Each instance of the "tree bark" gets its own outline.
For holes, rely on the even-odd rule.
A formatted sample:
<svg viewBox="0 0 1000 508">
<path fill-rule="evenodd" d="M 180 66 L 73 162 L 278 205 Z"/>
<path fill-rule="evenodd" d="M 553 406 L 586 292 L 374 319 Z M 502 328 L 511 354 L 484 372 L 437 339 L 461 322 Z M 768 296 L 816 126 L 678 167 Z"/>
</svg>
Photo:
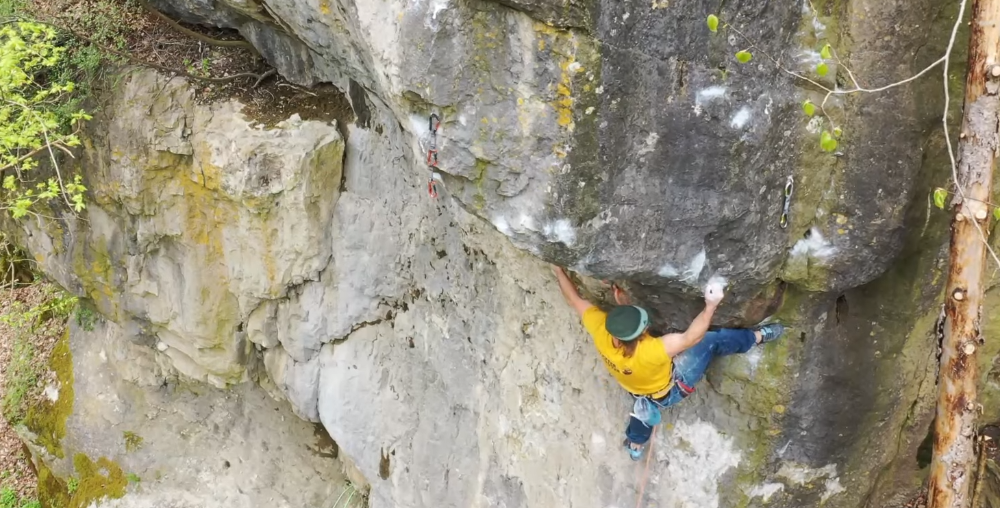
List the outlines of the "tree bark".
<svg viewBox="0 0 1000 508">
<path fill-rule="evenodd" d="M 970 508 L 975 459 L 974 446 L 978 410 L 976 353 L 983 340 L 980 334 L 981 305 L 983 301 L 986 246 L 983 240 L 988 231 L 991 212 L 986 203 L 990 200 L 993 169 L 1000 137 L 1000 0 L 976 0 L 973 5 L 962 130 L 959 139 L 957 176 L 959 191 L 952 203 L 953 220 L 951 231 L 949 272 L 945 296 L 945 322 L 938 382 L 938 396 L 933 453 L 929 481 L 928 508 Z"/>
</svg>

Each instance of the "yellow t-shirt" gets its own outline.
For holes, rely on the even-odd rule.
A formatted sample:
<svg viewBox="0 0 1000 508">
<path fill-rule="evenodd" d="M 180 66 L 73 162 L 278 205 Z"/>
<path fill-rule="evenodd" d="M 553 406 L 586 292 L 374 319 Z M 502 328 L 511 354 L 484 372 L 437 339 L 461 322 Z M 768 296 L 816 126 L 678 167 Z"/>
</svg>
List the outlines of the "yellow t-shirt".
<svg viewBox="0 0 1000 508">
<path fill-rule="evenodd" d="M 597 349 L 604 360 L 605 365 L 614 378 L 629 392 L 638 395 L 651 395 L 665 389 L 671 383 L 672 362 L 661 341 L 647 334 L 635 340 L 640 341 L 632 357 L 626 358 L 622 350 L 614 347 L 613 337 L 605 328 L 607 314 L 596 307 L 591 307 L 585 311 L 582 320 L 583 324 L 593 338 Z"/>
</svg>

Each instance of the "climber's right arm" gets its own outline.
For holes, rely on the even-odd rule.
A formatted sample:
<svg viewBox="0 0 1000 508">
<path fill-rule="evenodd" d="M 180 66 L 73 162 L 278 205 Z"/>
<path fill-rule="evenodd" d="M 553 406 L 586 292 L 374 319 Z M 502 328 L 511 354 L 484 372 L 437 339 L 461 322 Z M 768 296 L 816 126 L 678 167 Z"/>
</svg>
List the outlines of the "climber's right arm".
<svg viewBox="0 0 1000 508">
<path fill-rule="evenodd" d="M 579 294 L 575 286 L 568 276 L 563 268 L 552 264 L 552 269 L 557 277 L 560 290 L 567 303 L 581 316 L 593 305 L 588 301 L 582 298 Z"/>
<path fill-rule="evenodd" d="M 668 355 L 673 357 L 692 347 L 703 339 L 711 324 L 711 319 L 725 294 L 721 283 L 710 282 L 705 289 L 705 308 L 693 321 L 685 332 L 669 334 L 660 338 Z"/>
<path fill-rule="evenodd" d="M 692 347 L 702 340 L 710 327 L 712 317 L 717 307 L 718 303 L 706 302 L 706 307 L 692 322 L 685 332 L 668 334 L 660 338 L 668 355 L 673 357 Z"/>
</svg>

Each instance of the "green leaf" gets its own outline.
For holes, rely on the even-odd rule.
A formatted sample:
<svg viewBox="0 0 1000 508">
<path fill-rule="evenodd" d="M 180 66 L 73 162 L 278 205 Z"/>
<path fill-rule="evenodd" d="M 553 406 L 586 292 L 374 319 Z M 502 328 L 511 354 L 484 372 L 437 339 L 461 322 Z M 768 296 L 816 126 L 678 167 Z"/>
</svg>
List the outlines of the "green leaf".
<svg viewBox="0 0 1000 508">
<path fill-rule="evenodd" d="M 814 116 L 815 112 L 815 105 L 811 101 L 807 100 L 803 103 L 802 107 L 805 114 L 810 117 Z"/>
<path fill-rule="evenodd" d="M 833 131 L 833 135 L 835 139 L 840 139 L 843 133 L 842 129 L 839 127 L 835 127 Z"/>
<path fill-rule="evenodd" d="M 934 205 L 940 209 L 944 209 L 945 203 L 947 196 L 947 191 L 942 188 L 937 188 L 934 190 L 933 197 Z"/>
<path fill-rule="evenodd" d="M 820 54 L 823 59 L 829 59 L 832 57 L 831 50 L 831 46 L 827 43 L 821 50 Z"/>
<path fill-rule="evenodd" d="M 996 220 L 1000 221 L 1000 207 L 996 207 L 993 211 L 993 215 Z"/>
<path fill-rule="evenodd" d="M 711 32 L 716 33 L 719 25 L 719 20 L 717 16 L 713 15 L 709 15 L 707 19 L 707 23 L 708 27 Z"/>
<path fill-rule="evenodd" d="M 838 142 L 833 137 L 829 131 L 823 131 L 821 135 L 821 147 L 824 151 L 828 152 L 832 152 L 838 147 Z"/>
<path fill-rule="evenodd" d="M 735 54 L 737 60 L 741 63 L 748 63 L 752 58 L 752 54 L 744 49 L 740 51 Z"/>
<path fill-rule="evenodd" d="M 825 76 L 829 73 L 829 68 L 827 64 L 825 63 L 820 63 L 816 68 L 816 73 L 821 77 Z"/>
</svg>

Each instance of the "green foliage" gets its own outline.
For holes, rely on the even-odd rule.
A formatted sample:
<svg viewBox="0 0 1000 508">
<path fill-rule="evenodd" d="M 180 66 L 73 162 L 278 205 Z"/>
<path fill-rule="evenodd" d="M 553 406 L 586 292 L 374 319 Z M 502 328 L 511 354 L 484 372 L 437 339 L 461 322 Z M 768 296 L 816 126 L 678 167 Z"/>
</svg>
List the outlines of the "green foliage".
<svg viewBox="0 0 1000 508">
<path fill-rule="evenodd" d="M 10 325 L 18 335 L 27 336 L 34 332 L 39 324 L 50 319 L 67 319 L 78 303 L 78 298 L 54 286 L 46 286 L 43 290 L 45 299 L 42 303 L 29 307 L 20 302 L 15 302 L 10 312 L 0 316 L 0 322 Z"/>
<path fill-rule="evenodd" d="M 0 408 L 4 417 L 10 422 L 16 424 L 25 420 L 28 415 L 28 402 L 34 390 L 38 389 L 37 383 L 41 376 L 44 366 L 35 361 L 36 353 L 32 340 L 38 326 L 49 319 L 66 319 L 77 302 L 76 298 L 51 286 L 47 286 L 44 290 L 45 301 L 37 305 L 29 307 L 21 302 L 15 302 L 7 313 L 0 317 L 0 322 L 10 326 L 14 335 L 12 353 L 7 372 L 7 388 L 0 400 Z"/>
<path fill-rule="evenodd" d="M 40 157 L 47 157 L 56 165 L 56 153 L 81 145 L 77 134 L 81 122 L 92 118 L 83 110 L 67 111 L 62 108 L 74 94 L 77 85 L 72 81 L 58 79 L 59 69 L 65 57 L 66 47 L 60 44 L 57 32 L 48 26 L 29 22 L 16 22 L 0 26 L 0 113 L 0 172 L 6 173 L 3 180 L 0 207 L 8 210 L 16 219 L 27 215 L 35 203 L 60 197 L 77 211 L 84 209 L 82 180 L 78 175 L 67 182 L 52 178 L 39 182 L 32 181 L 29 176 L 31 170 L 38 168 Z"/>
<path fill-rule="evenodd" d="M 126 476 L 127 481 L 131 484 L 139 484 L 141 481 L 141 479 L 137 474 L 133 473 L 128 473 Z"/>
<path fill-rule="evenodd" d="M 1000 221 L 1000 207 L 995 207 L 993 211 L 993 215 L 995 219 L 996 220 Z"/>
<path fill-rule="evenodd" d="M 832 56 L 832 49 L 830 45 L 831 44 L 827 44 L 825 45 L 824 45 L 820 52 L 820 54 L 821 58 L 826 59 L 830 59 Z"/>
<path fill-rule="evenodd" d="M 815 112 L 815 105 L 811 101 L 807 100 L 802 105 L 805 114 L 810 117 L 814 116 Z"/>
<path fill-rule="evenodd" d="M 94 41 L 102 45 L 123 51 L 128 49 L 128 35 L 129 27 L 123 22 L 132 13 L 128 2 L 118 2 L 106 0 L 99 0 L 94 2 L 78 3 L 79 8 L 68 14 L 74 18 L 72 25 L 75 30 L 88 35 Z"/>
<path fill-rule="evenodd" d="M 820 145 L 823 150 L 827 152 L 832 152 L 837 149 L 838 143 L 837 141 L 829 131 L 823 131 L 821 135 Z"/>
<path fill-rule="evenodd" d="M 67 483 L 67 490 L 70 495 L 74 494 L 78 490 L 79 486 L 79 481 L 76 477 L 71 477 Z"/>
<path fill-rule="evenodd" d="M 0 18 L 8 19 L 14 17 L 25 10 L 27 3 L 25 0 L 0 0 Z"/>
<path fill-rule="evenodd" d="M 719 18 L 714 15 L 709 15 L 707 18 L 707 26 L 711 32 L 716 33 L 718 29 L 719 22 Z"/>
<path fill-rule="evenodd" d="M 5 486 L 0 492 L 0 508 L 40 508 L 40 505 L 38 501 L 33 499 L 21 498 L 11 489 Z"/>
<path fill-rule="evenodd" d="M 741 63 L 748 63 L 752 59 L 752 55 L 749 51 L 741 50 L 735 54 L 736 59 Z"/>
<path fill-rule="evenodd" d="M 946 190 L 942 188 L 936 188 L 933 193 L 933 201 L 935 206 L 940 209 L 944 209 L 946 200 L 948 194 Z"/>
<path fill-rule="evenodd" d="M 12 424 L 17 425 L 23 421 L 27 412 L 26 400 L 34 387 L 35 389 L 40 374 L 39 369 L 35 363 L 35 349 L 30 341 L 22 337 L 18 337 L 14 339 L 10 360 L 7 367 L 6 377 L 7 377 L 6 389 L 0 402 L 3 417 Z"/>
<path fill-rule="evenodd" d="M 824 62 L 825 63 L 820 63 L 816 68 L 816 72 L 818 76 L 823 77 L 827 75 L 829 71 L 829 69 L 828 65 Z"/>
<path fill-rule="evenodd" d="M 16 494 L 12 489 L 5 487 L 0 493 L 0 508 L 15 508 L 18 506 L 19 502 L 18 498 Z"/>
<path fill-rule="evenodd" d="M 86 331 L 93 331 L 94 325 L 97 321 L 99 317 L 97 313 L 89 306 L 80 303 L 75 307 L 74 317 L 76 324 Z"/>
</svg>

